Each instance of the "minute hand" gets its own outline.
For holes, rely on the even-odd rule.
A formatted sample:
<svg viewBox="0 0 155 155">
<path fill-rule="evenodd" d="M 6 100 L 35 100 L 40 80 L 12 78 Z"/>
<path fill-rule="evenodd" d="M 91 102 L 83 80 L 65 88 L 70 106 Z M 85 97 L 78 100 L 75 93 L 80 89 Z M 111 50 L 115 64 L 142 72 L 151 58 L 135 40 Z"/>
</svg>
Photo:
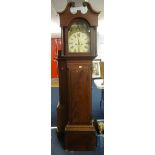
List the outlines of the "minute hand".
<svg viewBox="0 0 155 155">
<path fill-rule="evenodd" d="M 78 52 L 80 52 L 80 46 L 79 48 L 80 44 L 79 39 L 78 40 Z"/>
</svg>

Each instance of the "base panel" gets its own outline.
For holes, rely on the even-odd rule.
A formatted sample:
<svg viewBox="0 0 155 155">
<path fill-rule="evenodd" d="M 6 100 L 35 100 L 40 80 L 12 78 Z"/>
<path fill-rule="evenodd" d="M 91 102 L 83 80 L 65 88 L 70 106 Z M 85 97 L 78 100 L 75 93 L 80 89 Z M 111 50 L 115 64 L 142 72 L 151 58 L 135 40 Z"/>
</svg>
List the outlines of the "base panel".
<svg viewBox="0 0 155 155">
<path fill-rule="evenodd" d="M 71 151 L 92 151 L 96 149 L 96 133 L 94 127 L 89 125 L 87 126 L 88 125 L 82 126 L 70 126 L 72 125 L 68 126 L 67 124 L 67 127 L 65 129 L 65 149 Z"/>
</svg>

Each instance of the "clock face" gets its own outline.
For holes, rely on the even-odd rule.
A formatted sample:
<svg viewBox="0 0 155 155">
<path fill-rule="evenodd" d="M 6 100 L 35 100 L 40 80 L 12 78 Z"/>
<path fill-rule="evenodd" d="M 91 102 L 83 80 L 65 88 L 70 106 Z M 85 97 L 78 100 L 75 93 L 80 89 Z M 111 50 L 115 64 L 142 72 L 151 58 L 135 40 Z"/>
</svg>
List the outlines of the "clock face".
<svg viewBox="0 0 155 155">
<path fill-rule="evenodd" d="M 68 45 L 69 53 L 85 53 L 90 52 L 90 31 L 88 27 L 85 23 L 73 23 L 68 33 Z"/>
</svg>

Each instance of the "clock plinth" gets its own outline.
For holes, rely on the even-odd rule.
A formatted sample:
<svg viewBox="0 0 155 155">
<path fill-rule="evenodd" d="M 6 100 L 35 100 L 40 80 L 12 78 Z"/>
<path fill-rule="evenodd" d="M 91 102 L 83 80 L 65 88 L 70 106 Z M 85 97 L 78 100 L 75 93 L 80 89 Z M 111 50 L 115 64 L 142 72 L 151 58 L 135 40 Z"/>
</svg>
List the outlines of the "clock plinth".
<svg viewBox="0 0 155 155">
<path fill-rule="evenodd" d="M 78 150 L 77 151 L 81 150 L 84 151 L 91 150 L 95 150 L 96 148 L 96 132 L 93 126 L 91 125 L 67 125 L 65 129 L 66 134 L 65 135 L 65 149 L 72 151 L 74 150 L 74 151 Z"/>
<path fill-rule="evenodd" d="M 65 149 L 75 151 L 73 150 L 88 151 L 95 150 L 96 146 L 96 132 L 94 127 L 92 124 L 92 60 L 96 57 L 97 53 L 97 32 L 98 16 L 99 12 L 94 11 L 90 5 L 90 4 L 85 2 L 84 5 L 88 7 L 88 11 L 86 14 L 82 14 L 79 10 L 75 15 L 70 12 L 70 7 L 72 7 L 72 3 L 68 3 L 67 7 L 63 12 L 59 13 L 60 17 L 60 24 L 62 31 L 62 42 L 63 50 L 59 53 L 58 57 L 59 75 L 59 96 L 60 102 L 57 107 L 57 123 L 58 131 L 59 135 L 64 135 Z"/>
</svg>

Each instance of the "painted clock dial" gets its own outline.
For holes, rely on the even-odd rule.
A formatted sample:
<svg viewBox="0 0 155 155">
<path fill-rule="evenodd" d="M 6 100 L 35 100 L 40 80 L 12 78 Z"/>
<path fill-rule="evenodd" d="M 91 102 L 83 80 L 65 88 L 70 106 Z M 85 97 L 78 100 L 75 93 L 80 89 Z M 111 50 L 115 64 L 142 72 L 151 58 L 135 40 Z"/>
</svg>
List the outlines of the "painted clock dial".
<svg viewBox="0 0 155 155">
<path fill-rule="evenodd" d="M 71 26 L 68 33 L 68 47 L 69 53 L 85 53 L 90 52 L 90 30 L 89 28 L 85 23 L 81 22 L 74 22 Z"/>
</svg>

